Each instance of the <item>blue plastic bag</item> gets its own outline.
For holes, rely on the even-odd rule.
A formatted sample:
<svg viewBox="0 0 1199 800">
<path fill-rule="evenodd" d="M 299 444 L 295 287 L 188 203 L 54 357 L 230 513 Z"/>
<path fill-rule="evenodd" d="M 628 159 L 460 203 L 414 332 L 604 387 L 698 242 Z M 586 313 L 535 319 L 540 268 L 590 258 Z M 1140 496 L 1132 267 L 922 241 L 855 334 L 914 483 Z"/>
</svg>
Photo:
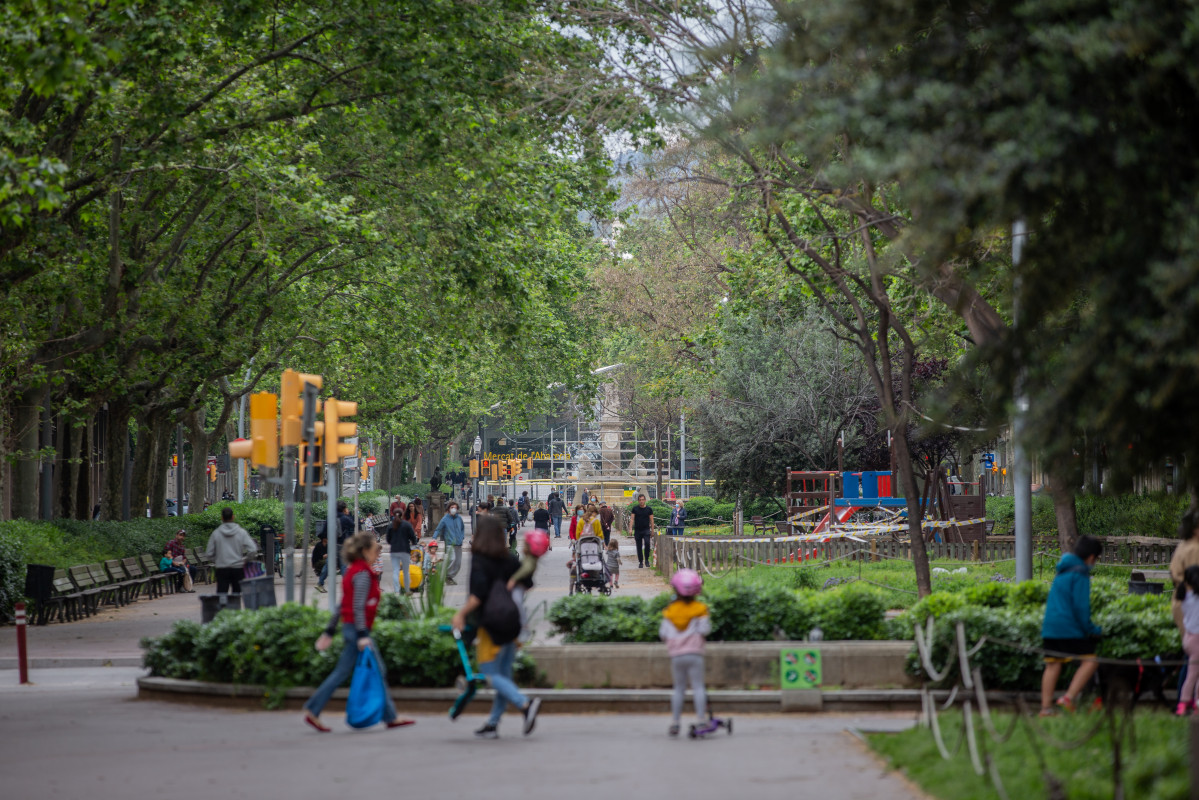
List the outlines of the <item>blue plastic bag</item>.
<svg viewBox="0 0 1199 800">
<path fill-rule="evenodd" d="M 365 728 L 377 724 L 383 720 L 386 698 L 386 686 L 372 648 L 368 647 L 360 652 L 352 677 L 346 708 L 347 723 L 353 728 Z"/>
</svg>

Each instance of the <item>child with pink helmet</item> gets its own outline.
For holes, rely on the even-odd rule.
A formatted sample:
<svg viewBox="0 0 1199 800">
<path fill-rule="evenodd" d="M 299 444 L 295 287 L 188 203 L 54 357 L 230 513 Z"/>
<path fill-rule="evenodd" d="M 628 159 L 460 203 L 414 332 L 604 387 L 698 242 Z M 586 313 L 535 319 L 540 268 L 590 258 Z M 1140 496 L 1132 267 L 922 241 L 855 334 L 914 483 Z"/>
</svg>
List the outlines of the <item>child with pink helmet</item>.
<svg viewBox="0 0 1199 800">
<path fill-rule="evenodd" d="M 694 570 L 680 569 L 672 577 L 670 582 L 677 598 L 663 610 L 663 618 L 659 631 L 660 638 L 665 642 L 670 655 L 673 679 L 672 718 L 669 735 L 678 735 L 687 684 L 690 683 L 696 715 L 701 727 L 708 724 L 704 678 L 704 653 L 706 638 L 711 633 L 711 622 L 707 606 L 697 599 L 703 587 L 702 578 Z"/>
<path fill-rule="evenodd" d="M 507 585 L 514 602 L 520 611 L 522 631 L 520 637 L 521 642 L 528 641 L 527 612 L 524 602 L 528 593 L 533 587 L 533 576 L 536 570 L 539 558 L 545 554 L 550 547 L 548 532 L 539 528 L 525 534 L 524 552 L 519 569 L 510 578 Z"/>
</svg>

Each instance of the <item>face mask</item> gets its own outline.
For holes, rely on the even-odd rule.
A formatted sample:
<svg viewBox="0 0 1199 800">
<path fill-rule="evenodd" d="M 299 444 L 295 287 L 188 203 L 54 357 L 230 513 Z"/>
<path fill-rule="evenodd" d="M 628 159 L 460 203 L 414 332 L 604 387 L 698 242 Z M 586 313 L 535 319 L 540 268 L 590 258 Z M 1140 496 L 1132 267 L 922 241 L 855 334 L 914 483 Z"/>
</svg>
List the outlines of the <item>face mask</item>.
<svg viewBox="0 0 1199 800">
<path fill-rule="evenodd" d="M 448 513 L 452 516 L 457 516 L 458 512 L 458 508 L 451 508 Z"/>
<path fill-rule="evenodd" d="M 581 510 L 577 512 L 577 516 L 581 518 L 584 514 L 585 513 Z"/>
</svg>

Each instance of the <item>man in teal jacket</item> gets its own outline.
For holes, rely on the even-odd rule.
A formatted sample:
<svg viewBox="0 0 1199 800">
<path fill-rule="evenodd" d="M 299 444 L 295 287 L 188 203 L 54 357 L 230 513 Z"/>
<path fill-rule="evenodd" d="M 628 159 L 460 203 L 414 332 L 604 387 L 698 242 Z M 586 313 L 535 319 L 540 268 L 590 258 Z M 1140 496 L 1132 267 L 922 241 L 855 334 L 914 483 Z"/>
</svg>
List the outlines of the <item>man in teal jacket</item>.
<svg viewBox="0 0 1199 800">
<path fill-rule="evenodd" d="M 461 550 L 464 540 L 464 523 L 462 518 L 459 514 L 459 508 L 457 502 L 451 501 L 448 505 L 446 514 L 442 517 L 433 535 L 434 539 L 441 539 L 445 542 L 446 564 L 446 584 L 456 585 L 454 578 L 458 572 L 461 564 Z"/>
<path fill-rule="evenodd" d="M 1047 600 L 1042 629 L 1043 647 L 1050 654 L 1046 655 L 1042 684 L 1041 716 L 1054 714 L 1053 695 L 1064 664 L 1078 659 L 1081 663 L 1065 695 L 1057 701 L 1057 706 L 1073 710 L 1076 699 L 1096 672 L 1098 664 L 1095 658 L 1100 628 L 1091 621 L 1090 604 L 1090 572 L 1102 550 L 1102 543 L 1089 536 L 1081 536 L 1073 552 L 1063 555 L 1056 568 L 1056 575 Z"/>
</svg>

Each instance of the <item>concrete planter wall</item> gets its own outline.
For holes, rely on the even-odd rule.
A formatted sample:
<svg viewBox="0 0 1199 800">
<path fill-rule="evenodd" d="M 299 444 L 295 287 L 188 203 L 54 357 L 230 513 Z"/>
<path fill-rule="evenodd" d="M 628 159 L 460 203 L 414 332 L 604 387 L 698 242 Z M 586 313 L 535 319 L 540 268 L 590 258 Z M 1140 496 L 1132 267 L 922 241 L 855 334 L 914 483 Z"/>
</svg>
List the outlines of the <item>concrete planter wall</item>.
<svg viewBox="0 0 1199 800">
<path fill-rule="evenodd" d="M 881 689 L 917 687 L 918 683 L 904 672 L 904 663 L 912 644 L 906 641 L 834 641 L 811 644 L 788 642 L 721 642 L 708 644 L 706 658 L 706 684 L 717 689 L 767 688 L 779 686 L 779 653 L 784 647 L 809 646 L 821 650 L 825 685 L 849 689 L 864 688 Z M 530 647 L 528 651 L 551 686 L 574 689 L 597 688 L 663 688 L 671 686 L 670 659 L 663 644 L 573 644 L 557 646 Z"/>
</svg>

